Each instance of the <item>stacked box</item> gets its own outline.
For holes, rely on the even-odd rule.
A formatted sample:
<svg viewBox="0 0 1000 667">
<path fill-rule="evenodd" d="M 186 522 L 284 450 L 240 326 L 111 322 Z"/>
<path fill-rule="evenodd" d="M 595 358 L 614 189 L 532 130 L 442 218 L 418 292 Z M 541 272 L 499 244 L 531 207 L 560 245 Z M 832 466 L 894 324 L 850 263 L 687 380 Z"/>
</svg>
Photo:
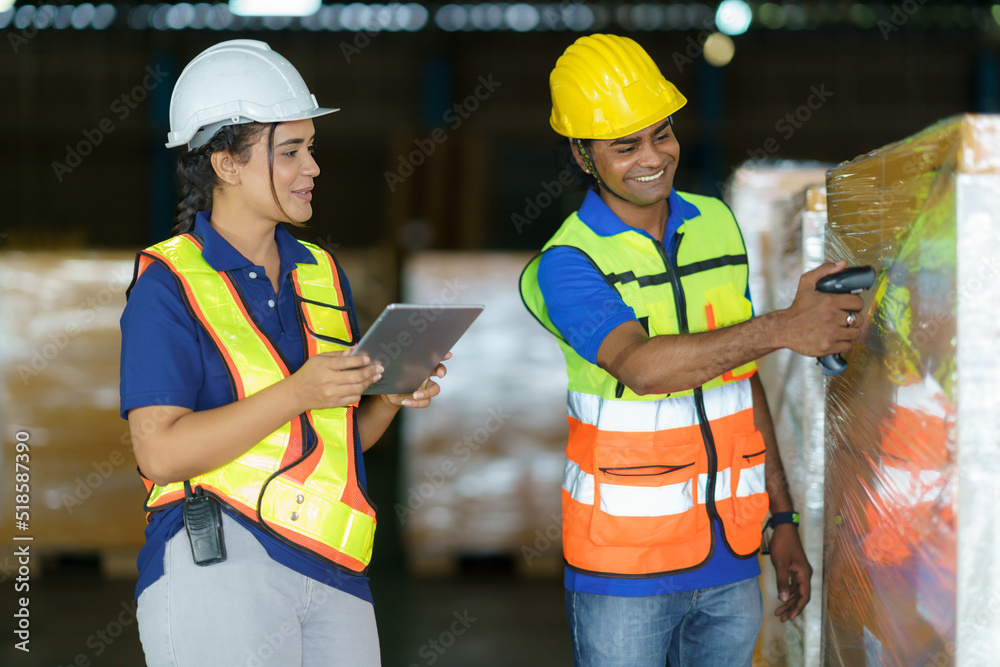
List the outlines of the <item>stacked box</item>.
<svg viewBox="0 0 1000 667">
<path fill-rule="evenodd" d="M 727 199 L 740 225 L 748 252 L 750 290 L 756 315 L 789 306 L 793 300 L 801 273 L 822 262 L 823 229 L 826 218 L 823 182 L 828 165 L 809 161 L 782 160 L 761 162 L 751 160 L 738 168 L 727 186 Z M 822 455 L 822 430 L 810 432 L 817 405 L 822 405 L 819 394 L 809 395 L 806 390 L 823 391 L 811 363 L 785 349 L 757 361 L 760 377 L 768 398 L 793 503 L 802 516 L 800 535 L 814 573 L 812 585 L 817 597 L 822 579 Z M 760 665 L 811 664 L 820 651 L 821 617 L 819 605 L 812 604 L 795 622 L 783 624 L 771 614 L 778 605 L 774 572 L 769 556 L 761 556 L 762 586 L 765 604 L 764 621 L 754 663 Z"/>
<path fill-rule="evenodd" d="M 530 316 L 520 300 L 517 281 L 531 254 L 422 253 L 411 258 L 403 267 L 405 301 L 428 304 L 485 304 L 485 310 L 455 347 L 440 394 L 429 409 L 404 411 L 402 428 L 403 484 L 394 513 L 403 526 L 409 559 L 415 570 L 448 569 L 464 556 L 511 555 L 525 572 L 549 571 L 561 561 L 561 480 L 567 431 L 565 362 L 554 338 Z"/>
<path fill-rule="evenodd" d="M 4 332 L 0 350 L 3 449 L 0 482 L 4 512 L 0 520 L 0 532 L 33 536 L 36 552 L 98 552 L 137 551 L 143 540 L 143 488 L 136 471 L 126 422 L 119 418 L 119 319 L 133 271 L 133 253 L 64 252 L 0 253 L 0 323 Z M 18 432 L 29 444 L 30 492 L 30 517 L 27 530 L 15 530 L 13 524 L 15 451 Z"/>
<path fill-rule="evenodd" d="M 764 162 L 749 161 L 736 169 L 727 185 L 725 199 L 731 208 L 741 228 L 748 253 L 750 291 L 756 313 L 766 312 L 789 305 L 772 301 L 772 285 L 776 279 L 770 275 L 770 262 L 773 252 L 774 234 L 781 235 L 781 227 L 788 215 L 789 200 L 808 187 L 824 183 L 826 169 L 830 166 L 822 163 L 786 160 Z"/>
<path fill-rule="evenodd" d="M 1000 501 L 1000 410 L 996 410 L 1000 386 L 1000 322 L 995 315 L 1000 296 L 995 240 L 1000 228 L 1000 117 L 968 115 L 943 121 L 912 137 L 860 157 L 829 172 L 827 257 L 875 266 L 880 272 L 862 320 L 864 339 L 850 354 L 848 370 L 828 383 L 825 425 L 827 443 L 825 599 L 824 603 L 825 655 L 828 664 L 965 665 L 996 664 L 995 638 L 1000 635 L 1000 534 L 994 509 Z"/>
<path fill-rule="evenodd" d="M 823 526 L 824 470 L 824 389 L 821 370 L 815 361 L 784 348 L 768 356 L 759 366 L 767 397 L 790 494 L 801 521 L 799 532 L 806 555 L 813 569 L 811 581 L 813 600 L 795 621 L 783 623 L 772 613 L 779 605 L 775 573 L 768 557 L 762 557 L 762 586 L 764 594 L 764 620 L 755 665 L 774 667 L 782 665 L 814 665 L 820 662 L 822 639 Z M 787 307 L 794 299 L 801 274 L 824 262 L 824 242 L 827 219 L 825 186 L 815 185 L 776 205 L 776 210 L 785 214 L 776 218 L 771 233 L 767 296 L 771 303 Z"/>
</svg>

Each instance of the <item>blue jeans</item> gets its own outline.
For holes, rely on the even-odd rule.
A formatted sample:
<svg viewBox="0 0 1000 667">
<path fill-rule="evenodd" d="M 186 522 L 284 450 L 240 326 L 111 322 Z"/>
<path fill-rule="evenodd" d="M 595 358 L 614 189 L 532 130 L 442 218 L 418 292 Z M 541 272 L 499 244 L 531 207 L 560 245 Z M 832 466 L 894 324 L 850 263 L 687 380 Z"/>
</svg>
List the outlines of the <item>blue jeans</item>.
<svg viewBox="0 0 1000 667">
<path fill-rule="evenodd" d="M 761 628 L 763 613 L 760 589 L 757 577 L 741 581 L 716 587 L 644 597 L 621 597 L 566 591 L 566 609 L 576 667 L 663 667 L 667 658 L 671 667 L 750 667 L 756 641 Z"/>
</svg>

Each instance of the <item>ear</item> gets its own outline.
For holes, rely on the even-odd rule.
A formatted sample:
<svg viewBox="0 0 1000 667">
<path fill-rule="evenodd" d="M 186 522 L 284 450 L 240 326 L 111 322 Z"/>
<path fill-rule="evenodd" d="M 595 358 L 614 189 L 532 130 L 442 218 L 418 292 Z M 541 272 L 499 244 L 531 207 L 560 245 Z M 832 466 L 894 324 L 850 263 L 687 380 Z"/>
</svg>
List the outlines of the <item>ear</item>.
<svg viewBox="0 0 1000 667">
<path fill-rule="evenodd" d="M 211 154 L 210 160 L 213 168 L 220 182 L 230 185 L 238 185 L 240 182 L 240 171 L 236 162 L 228 151 L 218 151 Z"/>
<path fill-rule="evenodd" d="M 573 139 L 568 139 L 573 157 L 576 162 L 581 170 L 585 173 L 590 173 L 581 154 L 580 153 L 576 143 Z"/>
</svg>

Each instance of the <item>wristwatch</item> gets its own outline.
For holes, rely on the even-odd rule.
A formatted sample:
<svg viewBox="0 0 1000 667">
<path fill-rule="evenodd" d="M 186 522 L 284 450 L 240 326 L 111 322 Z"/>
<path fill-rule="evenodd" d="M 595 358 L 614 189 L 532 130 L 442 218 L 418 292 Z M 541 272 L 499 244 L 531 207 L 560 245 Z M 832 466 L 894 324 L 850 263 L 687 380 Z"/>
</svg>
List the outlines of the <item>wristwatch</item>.
<svg viewBox="0 0 1000 667">
<path fill-rule="evenodd" d="M 785 524 L 792 524 L 798 527 L 800 515 L 797 512 L 792 511 L 788 512 L 781 512 L 772 514 L 762 529 L 761 546 L 760 552 L 765 555 L 770 553 L 769 547 L 771 533 L 767 530 L 771 527 L 773 533 L 773 528 L 778 525 Z"/>
<path fill-rule="evenodd" d="M 767 527 L 774 527 L 783 524 L 793 524 L 798 526 L 800 522 L 800 517 L 799 513 L 792 511 L 788 512 L 783 512 L 772 514 L 767 523 Z"/>
</svg>

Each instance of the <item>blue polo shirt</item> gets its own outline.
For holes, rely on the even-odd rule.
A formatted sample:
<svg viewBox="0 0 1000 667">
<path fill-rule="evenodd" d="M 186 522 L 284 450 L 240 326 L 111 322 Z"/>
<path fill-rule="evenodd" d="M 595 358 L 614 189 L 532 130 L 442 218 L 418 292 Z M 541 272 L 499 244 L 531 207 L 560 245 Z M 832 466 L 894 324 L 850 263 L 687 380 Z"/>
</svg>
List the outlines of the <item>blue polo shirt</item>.
<svg viewBox="0 0 1000 667">
<path fill-rule="evenodd" d="M 212 339 L 188 311 L 174 275 L 155 261 L 135 283 L 120 321 L 122 336 L 121 371 L 121 416 L 126 419 L 129 409 L 158 405 L 180 406 L 198 411 L 220 407 L 235 401 L 225 364 Z M 227 271 L 249 302 L 251 313 L 262 330 L 269 335 L 294 372 L 304 364 L 304 353 L 290 273 L 299 264 L 316 264 L 313 255 L 279 224 L 274 231 L 280 257 L 279 291 L 276 295 L 263 267 L 249 262 L 209 224 L 210 212 L 199 212 L 193 232 L 203 240 L 203 257 L 216 271 Z M 271 558 L 295 571 L 372 603 L 367 577 L 347 573 L 284 542 L 232 512 L 223 509 L 256 536 Z M 145 532 L 146 540 L 137 560 L 139 575 L 135 597 L 162 576 L 166 541 L 184 527 L 181 505 L 153 513 Z M 355 330 L 353 305 L 348 281 L 341 271 L 341 283 Z M 365 477 L 360 442 L 354 442 L 360 484 L 364 487 Z M 310 431 L 307 446 L 315 445 L 315 435 Z"/>
<path fill-rule="evenodd" d="M 619 293 L 583 255 L 569 248 L 553 248 L 542 255 L 537 270 L 538 282 L 550 319 L 566 341 L 582 358 L 596 365 L 598 349 L 610 332 L 625 322 L 637 320 L 634 310 L 623 301 Z M 637 579 L 587 575 L 565 567 L 564 584 L 569 591 L 631 597 L 665 594 L 723 585 L 760 575 L 758 558 L 741 559 L 732 554 L 724 544 L 721 524 L 714 520 L 715 548 L 711 559 L 700 569 L 675 575 Z M 611 211 L 596 192 L 588 191 L 577 215 L 598 236 L 609 237 L 628 231 L 637 231 L 655 241 L 646 231 L 629 226 Z M 668 197 L 669 209 L 663 245 L 669 257 L 673 258 L 678 238 L 677 230 L 686 222 L 701 215 L 700 210 L 673 190 Z"/>
</svg>

